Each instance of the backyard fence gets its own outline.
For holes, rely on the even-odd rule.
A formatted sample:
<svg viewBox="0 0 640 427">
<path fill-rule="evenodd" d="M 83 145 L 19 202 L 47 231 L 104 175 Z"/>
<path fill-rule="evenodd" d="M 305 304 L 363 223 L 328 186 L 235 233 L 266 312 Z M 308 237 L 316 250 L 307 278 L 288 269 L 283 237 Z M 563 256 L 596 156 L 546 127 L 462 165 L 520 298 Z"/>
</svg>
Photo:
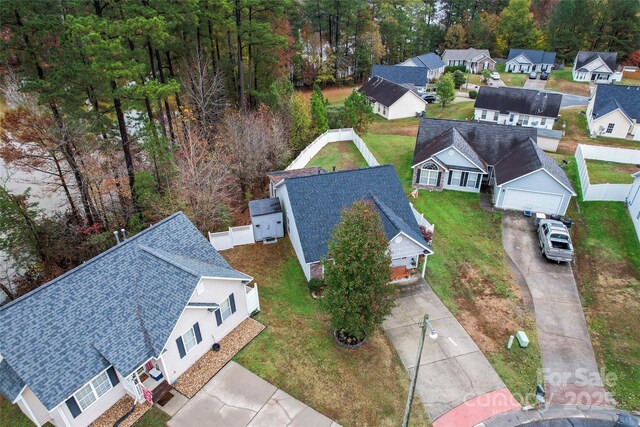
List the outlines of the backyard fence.
<svg viewBox="0 0 640 427">
<path fill-rule="evenodd" d="M 351 127 L 342 129 L 331 129 L 326 131 L 306 147 L 285 170 L 292 170 L 304 168 L 318 152 L 328 144 L 332 142 L 347 141 L 352 141 L 356 146 L 369 166 L 378 166 L 379 164 L 364 142 Z"/>
<path fill-rule="evenodd" d="M 217 251 L 221 251 L 234 248 L 236 246 L 256 243 L 255 242 L 252 225 L 246 225 L 244 226 L 232 227 L 227 231 L 213 233 L 209 232 L 209 239 L 211 244 Z"/>
<path fill-rule="evenodd" d="M 425 228 L 433 233 L 435 228 L 434 225 L 424 218 L 424 215 L 415 209 L 412 203 L 410 203 L 411 208 L 414 216 L 419 226 L 424 226 Z"/>
<path fill-rule="evenodd" d="M 579 144 L 575 154 L 582 191 L 582 197 L 584 201 L 625 201 L 625 200 L 631 189 L 632 184 L 591 184 L 589 178 L 586 160 L 597 160 L 627 164 L 640 164 L 640 150 L 636 150 L 619 148 Z"/>
</svg>

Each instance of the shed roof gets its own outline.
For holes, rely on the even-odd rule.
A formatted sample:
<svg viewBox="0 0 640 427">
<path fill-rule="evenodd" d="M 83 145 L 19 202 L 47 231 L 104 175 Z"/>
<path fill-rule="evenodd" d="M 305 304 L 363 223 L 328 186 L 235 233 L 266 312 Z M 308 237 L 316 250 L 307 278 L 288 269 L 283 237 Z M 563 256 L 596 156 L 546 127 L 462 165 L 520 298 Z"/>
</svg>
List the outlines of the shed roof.
<svg viewBox="0 0 640 427">
<path fill-rule="evenodd" d="M 536 64 L 553 64 L 556 56 L 556 52 L 547 52 L 540 50 L 516 49 L 510 49 L 507 61 L 514 59 L 521 54 L 525 56 L 531 63 Z"/>
<path fill-rule="evenodd" d="M 616 109 L 620 109 L 630 118 L 640 122 L 640 86 L 624 85 L 598 84 L 596 87 L 594 106 L 592 113 L 594 118 L 600 117 Z"/>
<path fill-rule="evenodd" d="M 503 114 L 514 112 L 522 114 L 557 118 L 561 104 L 562 98 L 562 94 L 545 92 L 532 89 L 528 89 L 504 87 L 497 87 L 481 86 L 474 104 L 474 108 L 486 109 L 499 111 Z"/>
<path fill-rule="evenodd" d="M 275 197 L 273 198 L 268 198 L 249 201 L 249 206 L 250 216 L 253 217 L 272 214 L 277 213 L 281 213 L 282 209 L 279 198 Z"/>
<path fill-rule="evenodd" d="M 306 263 L 319 261 L 327 254 L 328 242 L 335 227 L 340 221 L 342 209 L 349 207 L 357 200 L 371 200 L 378 210 L 389 241 L 401 231 L 430 251 L 429 247 L 425 242 L 394 168 L 390 165 L 379 166 L 335 172 L 319 175 L 284 179 L 287 191 Z"/>
<path fill-rule="evenodd" d="M 182 212 L 178 212 L 29 293 L 0 308 L 0 353 L 17 375 L 49 410 L 63 401 L 101 371 L 112 365 L 125 376 L 150 358 L 159 356 L 173 328 L 202 276 L 230 278 L 244 281 L 252 278 L 232 269 Z M 3 394 L 10 396 L 13 390 L 3 380 L 0 385 Z"/>
</svg>

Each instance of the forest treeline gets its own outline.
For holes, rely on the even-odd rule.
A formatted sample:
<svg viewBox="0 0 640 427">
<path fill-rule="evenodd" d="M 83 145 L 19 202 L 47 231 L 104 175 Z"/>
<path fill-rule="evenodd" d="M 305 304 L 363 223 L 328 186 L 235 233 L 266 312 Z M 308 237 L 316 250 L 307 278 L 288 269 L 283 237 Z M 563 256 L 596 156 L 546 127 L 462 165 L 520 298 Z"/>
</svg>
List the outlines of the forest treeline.
<svg viewBox="0 0 640 427">
<path fill-rule="evenodd" d="M 417 54 L 449 48 L 488 48 L 496 57 L 504 57 L 510 47 L 557 49 L 559 60 L 571 62 L 578 49 L 618 51 L 622 60 L 640 44 L 640 0 L 105 0 L 5 0 L 0 3 L 0 75 L 7 108 L 0 126 L 0 156 L 9 167 L 46 177 L 45 184 L 64 201 L 59 212 L 43 212 L 28 192 L 16 195 L 0 184 L 0 249 L 10 258 L 0 284 L 10 299 L 58 275 L 114 244 L 112 231 L 125 227 L 131 235 L 176 210 L 184 210 L 201 231 L 213 231 L 246 220 L 246 200 L 262 195 L 265 172 L 282 168 L 313 139 L 331 125 L 361 127 L 367 113 L 356 93 L 339 114 L 327 117 L 327 103 L 318 86 L 361 83 L 376 63 L 394 64 Z M 296 90 L 316 85 L 312 95 Z"/>
</svg>

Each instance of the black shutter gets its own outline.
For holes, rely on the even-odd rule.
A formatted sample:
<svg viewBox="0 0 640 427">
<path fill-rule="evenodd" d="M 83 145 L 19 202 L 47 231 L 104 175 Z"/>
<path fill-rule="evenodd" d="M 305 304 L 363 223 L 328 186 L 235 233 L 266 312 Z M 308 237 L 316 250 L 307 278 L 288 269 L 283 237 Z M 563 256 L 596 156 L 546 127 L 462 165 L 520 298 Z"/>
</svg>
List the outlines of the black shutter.
<svg viewBox="0 0 640 427">
<path fill-rule="evenodd" d="M 438 187 L 441 186 L 443 178 L 443 173 L 440 171 L 438 171 L 437 181 L 437 185 Z"/>
<path fill-rule="evenodd" d="M 236 312 L 236 308 L 234 294 L 232 293 L 229 297 L 230 304 L 231 308 L 231 312 L 232 314 Z"/>
<path fill-rule="evenodd" d="M 461 184 L 459 184 L 463 187 L 466 187 L 468 179 L 468 172 L 463 172 L 461 178 Z"/>
<path fill-rule="evenodd" d="M 200 343 L 202 340 L 201 333 L 198 322 L 196 322 L 193 326 L 193 327 L 195 333 L 196 343 Z"/>
<path fill-rule="evenodd" d="M 475 188 L 480 188 L 480 186 L 482 179 L 482 174 L 476 174 L 477 180 L 476 179 L 476 184 Z"/>
<path fill-rule="evenodd" d="M 448 173 L 448 177 L 447 184 L 450 185 L 452 180 L 453 170 L 450 170 Z"/>
<path fill-rule="evenodd" d="M 186 353 L 182 337 L 178 337 L 176 340 L 177 345 L 179 353 L 180 358 L 182 359 L 186 354 Z"/>
<path fill-rule="evenodd" d="M 419 184 L 420 183 L 421 167 L 418 167 L 417 170 L 416 180 L 416 184 Z"/>
<path fill-rule="evenodd" d="M 66 402 L 66 404 L 73 418 L 75 418 L 82 413 L 82 412 L 75 398 L 72 395 Z"/>
<path fill-rule="evenodd" d="M 119 380 L 114 367 L 112 365 L 107 371 L 107 373 L 111 384 L 114 388 L 119 382 Z"/>
<path fill-rule="evenodd" d="M 222 319 L 221 312 L 220 308 L 215 311 L 215 314 L 217 326 L 220 326 L 222 323 Z"/>
</svg>

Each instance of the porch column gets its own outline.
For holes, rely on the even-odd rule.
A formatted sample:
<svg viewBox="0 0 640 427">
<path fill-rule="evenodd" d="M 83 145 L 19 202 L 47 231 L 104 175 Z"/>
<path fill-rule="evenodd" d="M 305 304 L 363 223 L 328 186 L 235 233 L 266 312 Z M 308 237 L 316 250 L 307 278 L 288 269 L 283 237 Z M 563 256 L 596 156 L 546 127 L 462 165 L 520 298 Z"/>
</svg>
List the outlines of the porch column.
<svg viewBox="0 0 640 427">
<path fill-rule="evenodd" d="M 61 406 L 58 406 L 58 411 L 64 423 L 65 427 L 71 427 L 71 425 L 68 420 Z"/>
<path fill-rule="evenodd" d="M 425 277 L 426 267 L 428 257 L 425 253 L 424 256 L 424 260 L 422 270 L 422 275 L 423 279 Z"/>
<path fill-rule="evenodd" d="M 166 377 L 166 379 L 169 384 L 173 384 L 173 380 L 172 382 L 169 372 L 169 371 L 166 366 L 165 362 L 162 355 L 159 356 L 160 363 L 161 361 L 162 370 L 164 373 Z"/>
<path fill-rule="evenodd" d="M 26 409 L 30 418 L 36 426 L 40 427 L 41 426 L 36 417 L 29 406 L 27 402 L 21 394 L 18 400 L 22 402 Z"/>
</svg>

